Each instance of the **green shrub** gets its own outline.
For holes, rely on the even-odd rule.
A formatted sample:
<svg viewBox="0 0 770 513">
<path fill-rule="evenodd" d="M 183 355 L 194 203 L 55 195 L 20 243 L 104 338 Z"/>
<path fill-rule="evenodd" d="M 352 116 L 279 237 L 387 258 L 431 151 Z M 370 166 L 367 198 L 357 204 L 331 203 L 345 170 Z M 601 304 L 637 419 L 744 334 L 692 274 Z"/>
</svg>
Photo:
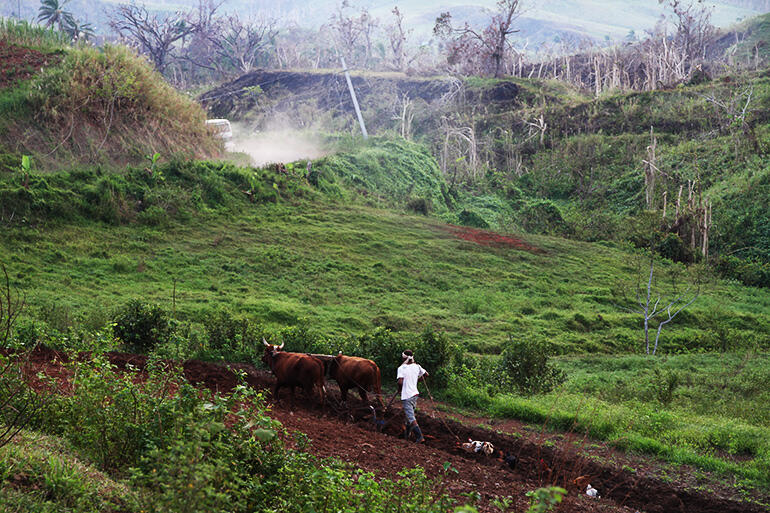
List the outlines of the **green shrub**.
<svg viewBox="0 0 770 513">
<path fill-rule="evenodd" d="M 562 215 L 560 210 L 554 203 L 549 200 L 543 199 L 529 201 L 520 213 L 520 221 L 525 230 L 534 233 L 541 233 L 555 235 L 569 235 L 570 231 L 568 226 Z"/>
<path fill-rule="evenodd" d="M 406 206 L 408 210 L 412 211 L 416 213 L 424 215 L 428 215 L 432 210 L 431 206 L 430 201 L 424 198 L 416 198 L 408 201 Z"/>
<path fill-rule="evenodd" d="M 448 384 L 454 368 L 458 366 L 462 355 L 462 349 L 450 341 L 446 334 L 435 331 L 432 327 L 426 327 L 414 349 L 416 359 L 422 367 L 429 371 L 429 387 L 436 390 L 444 389 Z"/>
<path fill-rule="evenodd" d="M 676 262 L 681 262 L 688 263 L 693 262 L 694 258 L 692 248 L 684 243 L 680 237 L 674 233 L 668 233 L 662 236 L 662 240 L 658 244 L 657 250 L 659 254 L 664 257 Z"/>
<path fill-rule="evenodd" d="M 372 331 L 364 334 L 359 337 L 359 344 L 362 356 L 374 360 L 380 368 L 383 381 L 387 383 L 395 379 L 397 369 L 402 363 L 401 353 L 408 348 L 403 342 L 397 339 L 389 329 L 382 327 L 378 327 Z M 416 352 L 415 357 L 417 361 L 421 361 L 422 355 Z"/>
<path fill-rule="evenodd" d="M 770 287 L 770 263 L 764 262 L 757 259 L 743 259 L 730 255 L 716 258 L 714 265 L 718 272 L 724 277 L 738 280 L 745 285 L 759 287 Z"/>
<path fill-rule="evenodd" d="M 137 218 L 140 223 L 150 226 L 163 226 L 167 224 L 168 220 L 168 215 L 164 209 L 156 205 L 152 205 L 138 214 Z"/>
<path fill-rule="evenodd" d="M 114 317 L 113 334 L 119 339 L 132 351 L 147 352 L 161 342 L 165 342 L 170 336 L 172 332 L 172 327 L 166 312 L 160 306 L 145 303 L 138 299 L 134 299 L 118 310 Z"/>
<path fill-rule="evenodd" d="M 530 506 L 526 513 L 547 513 L 556 508 L 558 504 L 562 502 L 563 496 L 567 494 L 567 490 L 554 486 L 544 488 L 540 488 L 536 490 L 525 493 L 530 499 Z"/>
<path fill-rule="evenodd" d="M 476 212 L 465 209 L 460 212 L 458 216 L 459 223 L 462 225 L 467 226 L 485 229 L 489 228 L 489 224 L 478 214 Z"/>
<path fill-rule="evenodd" d="M 534 394 L 548 392 L 566 380 L 566 374 L 549 363 L 550 347 L 544 342 L 539 340 L 515 339 L 511 336 L 510 340 L 503 352 L 500 364 L 502 372 L 509 386 L 523 394 Z"/>
</svg>

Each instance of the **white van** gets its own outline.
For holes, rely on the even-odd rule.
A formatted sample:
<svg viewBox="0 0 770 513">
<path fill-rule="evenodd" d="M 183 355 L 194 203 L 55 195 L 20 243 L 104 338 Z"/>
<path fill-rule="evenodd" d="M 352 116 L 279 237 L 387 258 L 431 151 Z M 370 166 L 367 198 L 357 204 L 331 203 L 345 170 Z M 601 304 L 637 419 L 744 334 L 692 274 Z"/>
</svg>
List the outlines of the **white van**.
<svg viewBox="0 0 770 513">
<path fill-rule="evenodd" d="M 233 134 L 230 122 L 226 119 L 210 119 L 206 121 L 206 125 L 214 136 L 223 140 L 225 151 L 232 151 L 234 147 L 234 144 L 232 140 Z"/>
</svg>

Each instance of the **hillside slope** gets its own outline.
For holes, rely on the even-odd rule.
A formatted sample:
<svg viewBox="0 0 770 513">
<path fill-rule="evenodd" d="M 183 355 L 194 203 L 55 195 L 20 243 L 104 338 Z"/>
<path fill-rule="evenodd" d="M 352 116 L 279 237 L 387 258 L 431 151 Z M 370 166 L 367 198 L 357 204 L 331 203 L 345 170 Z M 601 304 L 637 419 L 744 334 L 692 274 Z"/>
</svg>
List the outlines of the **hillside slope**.
<svg viewBox="0 0 770 513">
<path fill-rule="evenodd" d="M 222 305 L 274 326 L 307 322 L 329 334 L 359 333 L 381 326 L 418 333 L 428 325 L 447 332 L 472 350 L 497 352 L 510 333 L 522 330 L 555 344 L 561 353 L 639 349 L 641 318 L 618 309 L 613 291 L 636 282 L 639 261 L 625 245 L 580 243 L 542 236 L 495 238 L 482 232 L 451 227 L 434 218 L 381 209 L 392 206 L 401 209 L 397 190 L 373 177 L 412 162 L 414 186 L 437 172 L 418 145 L 375 140 L 364 147 L 314 162 L 312 175 L 307 177 L 302 163 L 284 173 L 272 168 L 260 170 L 239 169 L 227 164 L 179 162 L 159 166 L 154 177 L 139 169 L 114 175 L 80 172 L 32 176 L 26 191 L 17 180 L 5 181 L 0 192 L 7 213 L 11 207 L 17 215 L 5 228 L 0 243 L 15 283 L 25 290 L 37 314 L 64 328 L 77 317 L 98 319 L 133 296 L 166 303 L 177 280 L 176 309 L 181 318 L 199 322 Z M 727 308 L 736 344 L 770 344 L 765 312 L 770 296 L 762 292 L 746 292 L 732 284 L 710 284 L 708 292 L 663 340 L 664 351 L 709 342 L 708 327 L 715 308 Z M 41 230 L 32 241 L 26 224 Z M 735 298 L 729 306 L 720 306 L 725 295 Z M 437 183 L 424 191 L 442 194 Z M 377 168 L 361 164 L 369 161 L 378 162 Z M 665 264 L 661 271 L 672 271 L 676 268 Z"/>
<path fill-rule="evenodd" d="M 764 72 L 753 72 L 652 92 L 609 93 L 593 99 L 559 82 L 518 79 L 499 80 L 468 78 L 464 82 L 362 74 L 353 79 L 369 131 L 375 134 L 406 132 L 429 147 L 461 208 L 481 218 L 477 225 L 557 235 L 587 241 L 627 239 L 646 246 L 644 230 L 665 240 L 664 256 L 686 262 L 703 259 L 703 214 L 710 204 L 709 256 L 723 274 L 749 285 L 770 286 L 770 221 L 767 204 L 770 139 L 770 81 Z M 217 114 L 247 120 L 249 125 L 261 130 L 269 129 L 274 119 L 299 120 L 318 129 L 356 131 L 356 121 L 341 75 L 288 72 L 256 72 L 204 95 L 204 103 Z M 650 203 L 646 202 L 644 164 L 654 137 L 657 178 Z M 648 210 L 657 212 L 658 226 L 650 232 Z M 263 88 L 255 97 L 248 88 L 257 84 Z"/>
<path fill-rule="evenodd" d="M 0 172 L 19 169 L 22 155 L 30 155 L 38 169 L 52 169 L 83 164 L 110 165 L 141 162 L 154 153 L 203 157 L 217 155 L 221 148 L 204 127 L 206 116 L 197 104 L 173 90 L 148 64 L 125 47 L 109 46 L 99 49 L 87 46 L 70 47 L 60 34 L 21 23 L 3 20 L 0 24 L 0 105 Z"/>
</svg>

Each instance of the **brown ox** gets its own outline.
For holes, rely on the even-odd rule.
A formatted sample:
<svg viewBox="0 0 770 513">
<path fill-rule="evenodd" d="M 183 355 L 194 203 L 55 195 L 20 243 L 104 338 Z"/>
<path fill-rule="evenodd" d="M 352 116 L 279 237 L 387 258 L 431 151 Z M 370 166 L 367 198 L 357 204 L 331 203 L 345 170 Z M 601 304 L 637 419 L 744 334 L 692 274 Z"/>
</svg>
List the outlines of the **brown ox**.
<svg viewBox="0 0 770 513">
<path fill-rule="evenodd" d="M 381 396 L 381 375 L 380 370 L 376 363 L 371 360 L 358 357 L 348 356 L 344 356 L 341 351 L 338 355 L 333 358 L 329 364 L 329 376 L 336 381 L 339 385 L 342 401 L 346 401 L 348 390 L 352 388 L 357 389 L 362 400 L 367 403 L 367 391 L 371 391 L 375 393 L 381 406 L 384 406 Z"/>
<path fill-rule="evenodd" d="M 272 345 L 263 339 L 265 350 L 262 360 L 271 370 L 277 379 L 273 391 L 273 396 L 277 402 L 280 387 L 286 386 L 290 388 L 292 407 L 294 402 L 294 390 L 296 386 L 301 386 L 307 397 L 312 397 L 314 387 L 318 387 L 322 406 L 325 402 L 324 365 L 313 357 L 303 354 L 287 352 L 282 351 L 284 344 L 278 345 Z"/>
</svg>

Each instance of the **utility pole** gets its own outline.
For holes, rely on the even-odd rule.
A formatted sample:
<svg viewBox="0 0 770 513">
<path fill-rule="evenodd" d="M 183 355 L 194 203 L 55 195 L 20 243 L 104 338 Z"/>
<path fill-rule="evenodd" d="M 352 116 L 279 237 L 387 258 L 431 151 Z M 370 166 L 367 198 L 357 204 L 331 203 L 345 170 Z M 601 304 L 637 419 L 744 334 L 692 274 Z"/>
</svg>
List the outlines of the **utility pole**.
<svg viewBox="0 0 770 513">
<path fill-rule="evenodd" d="M 368 139 L 368 134 L 364 122 L 357 99 L 352 83 L 344 58 L 341 54 L 340 57 L 341 62 L 346 79 L 349 90 L 361 129 L 364 139 Z"/>
</svg>

